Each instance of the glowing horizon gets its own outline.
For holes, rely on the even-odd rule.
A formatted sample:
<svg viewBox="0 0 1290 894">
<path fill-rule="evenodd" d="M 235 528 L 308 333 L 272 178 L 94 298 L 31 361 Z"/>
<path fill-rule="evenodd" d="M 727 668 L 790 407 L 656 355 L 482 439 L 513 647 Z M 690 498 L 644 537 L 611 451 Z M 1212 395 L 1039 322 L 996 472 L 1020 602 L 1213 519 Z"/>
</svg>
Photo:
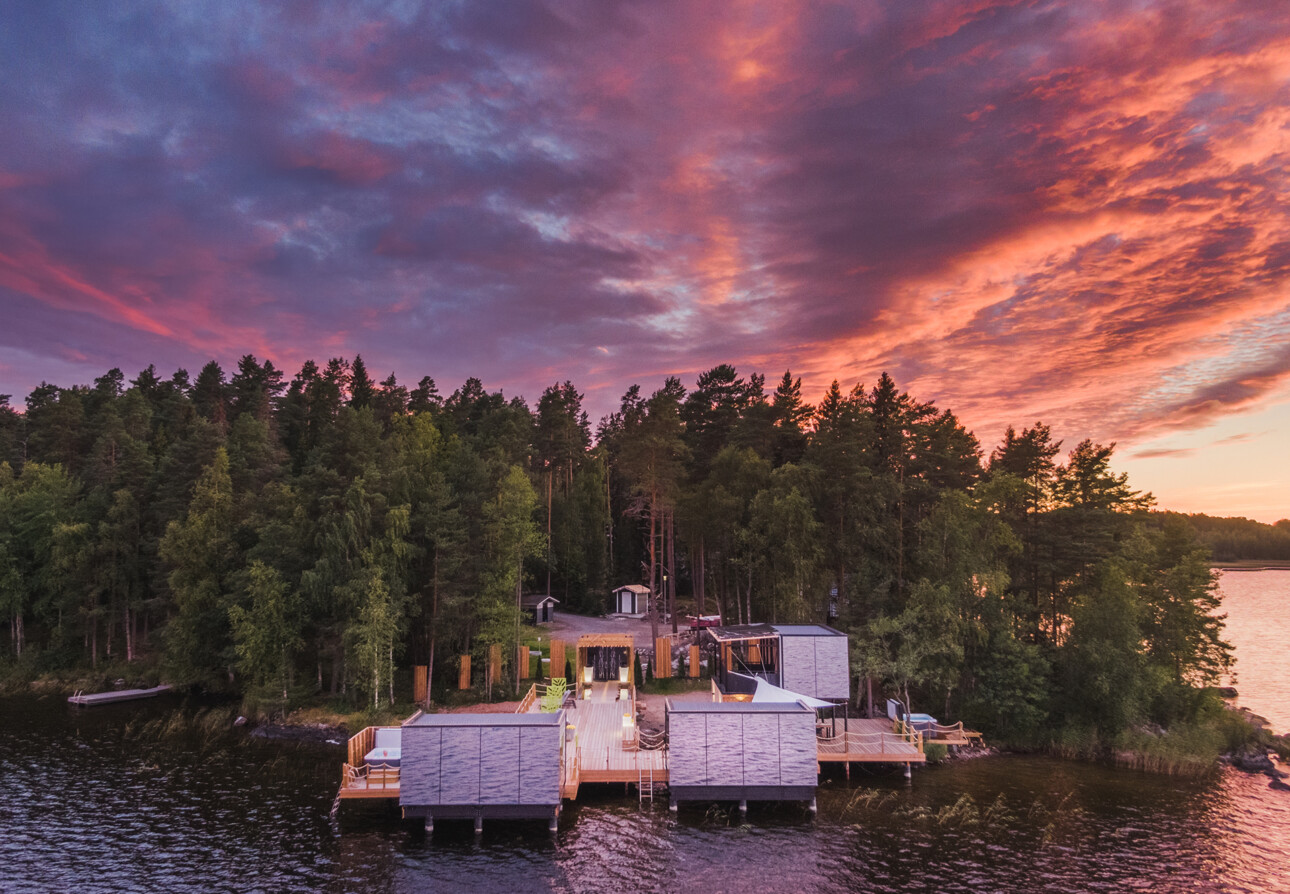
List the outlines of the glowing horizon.
<svg viewBox="0 0 1290 894">
<path fill-rule="evenodd" d="M 100 5 L 74 13 L 43 4 L 5 12 L 0 44 L 0 308 L 0 389 L 19 403 L 38 383 L 85 384 L 111 367 L 197 368 L 252 353 L 294 374 L 303 360 L 362 354 L 378 380 L 393 371 L 405 385 L 429 374 L 448 392 L 470 376 L 534 402 L 544 387 L 569 378 L 585 393 L 593 419 L 612 410 L 630 383 L 649 390 L 725 362 L 774 380 L 791 368 L 814 403 L 832 380 L 870 385 L 884 369 L 908 392 L 954 411 L 990 451 L 1007 427 L 1046 422 L 1069 449 L 1082 438 L 1118 443 L 1116 465 L 1164 508 L 1275 521 L 1290 515 L 1290 218 L 1290 13 L 1252 2 L 1145 4 L 1128 13 L 1089 4 L 946 0 L 916 5 L 568 2 L 405 6 L 379 18 L 351 9 L 279 12 L 251 4 Z"/>
</svg>

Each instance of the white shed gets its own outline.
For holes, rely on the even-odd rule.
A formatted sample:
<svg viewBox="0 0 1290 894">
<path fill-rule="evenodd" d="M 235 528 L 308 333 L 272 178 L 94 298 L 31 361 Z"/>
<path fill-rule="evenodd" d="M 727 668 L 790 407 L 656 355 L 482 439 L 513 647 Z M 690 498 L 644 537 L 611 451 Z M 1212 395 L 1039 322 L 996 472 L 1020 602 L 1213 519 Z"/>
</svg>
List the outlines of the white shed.
<svg viewBox="0 0 1290 894">
<path fill-rule="evenodd" d="M 635 584 L 621 586 L 613 591 L 615 600 L 614 609 L 615 613 L 631 615 L 645 615 L 649 609 L 650 589 L 643 585 Z"/>
</svg>

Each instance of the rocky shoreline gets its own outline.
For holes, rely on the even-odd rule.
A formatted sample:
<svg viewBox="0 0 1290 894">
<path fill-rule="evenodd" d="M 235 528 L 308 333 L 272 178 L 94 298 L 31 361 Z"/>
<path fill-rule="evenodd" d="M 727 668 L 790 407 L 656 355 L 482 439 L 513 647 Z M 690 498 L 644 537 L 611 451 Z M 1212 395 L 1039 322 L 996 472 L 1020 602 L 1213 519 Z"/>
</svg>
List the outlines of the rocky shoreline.
<svg viewBox="0 0 1290 894">
<path fill-rule="evenodd" d="M 1230 709 L 1238 712 L 1253 727 L 1268 734 L 1270 741 L 1268 745 L 1257 744 L 1249 745 L 1220 757 L 1220 762 L 1250 774 L 1267 775 L 1270 779 L 1269 788 L 1280 791 L 1290 791 L 1290 785 L 1283 781 L 1290 775 L 1279 767 L 1278 758 L 1290 753 L 1290 735 L 1278 736 L 1272 733 L 1269 722 L 1245 707 L 1234 706 Z"/>
</svg>

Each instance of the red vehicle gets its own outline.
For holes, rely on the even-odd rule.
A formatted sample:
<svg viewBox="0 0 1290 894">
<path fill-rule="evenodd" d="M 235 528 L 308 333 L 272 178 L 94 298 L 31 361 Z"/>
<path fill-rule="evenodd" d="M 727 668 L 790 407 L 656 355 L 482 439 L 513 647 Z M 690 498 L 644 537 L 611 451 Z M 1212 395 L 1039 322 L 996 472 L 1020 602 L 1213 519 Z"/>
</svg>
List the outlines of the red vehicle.
<svg viewBox="0 0 1290 894">
<path fill-rule="evenodd" d="M 721 626 L 721 616 L 718 614 L 715 615 L 687 616 L 690 628 L 696 630 L 701 628 L 716 627 Z"/>
</svg>

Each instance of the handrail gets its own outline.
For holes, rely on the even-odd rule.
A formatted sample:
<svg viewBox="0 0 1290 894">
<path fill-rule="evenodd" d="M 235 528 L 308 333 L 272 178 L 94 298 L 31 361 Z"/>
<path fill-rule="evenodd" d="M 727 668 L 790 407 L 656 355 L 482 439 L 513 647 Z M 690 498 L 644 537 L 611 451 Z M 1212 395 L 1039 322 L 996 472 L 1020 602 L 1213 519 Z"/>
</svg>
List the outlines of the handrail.
<svg viewBox="0 0 1290 894">
<path fill-rule="evenodd" d="M 535 681 L 530 687 L 528 691 L 522 699 L 516 710 L 517 714 L 526 713 L 536 701 L 538 694 L 538 685 Z"/>
<path fill-rule="evenodd" d="M 817 748 L 825 753 L 848 753 L 853 746 L 862 746 L 871 747 L 876 744 L 881 755 L 892 754 L 908 754 L 908 751 L 889 751 L 886 745 L 899 743 L 907 745 L 913 745 L 919 754 L 924 753 L 922 735 L 916 730 L 911 730 L 907 733 L 894 731 L 863 732 L 847 730 L 834 736 L 817 735 Z"/>
<path fill-rule="evenodd" d="M 400 766 L 385 764 L 367 764 L 355 765 L 347 762 L 342 765 L 341 789 L 358 787 L 359 780 L 363 780 L 363 788 L 370 790 L 375 789 L 383 790 L 399 787 L 401 775 Z M 373 770 L 380 771 L 373 774 Z"/>
</svg>

